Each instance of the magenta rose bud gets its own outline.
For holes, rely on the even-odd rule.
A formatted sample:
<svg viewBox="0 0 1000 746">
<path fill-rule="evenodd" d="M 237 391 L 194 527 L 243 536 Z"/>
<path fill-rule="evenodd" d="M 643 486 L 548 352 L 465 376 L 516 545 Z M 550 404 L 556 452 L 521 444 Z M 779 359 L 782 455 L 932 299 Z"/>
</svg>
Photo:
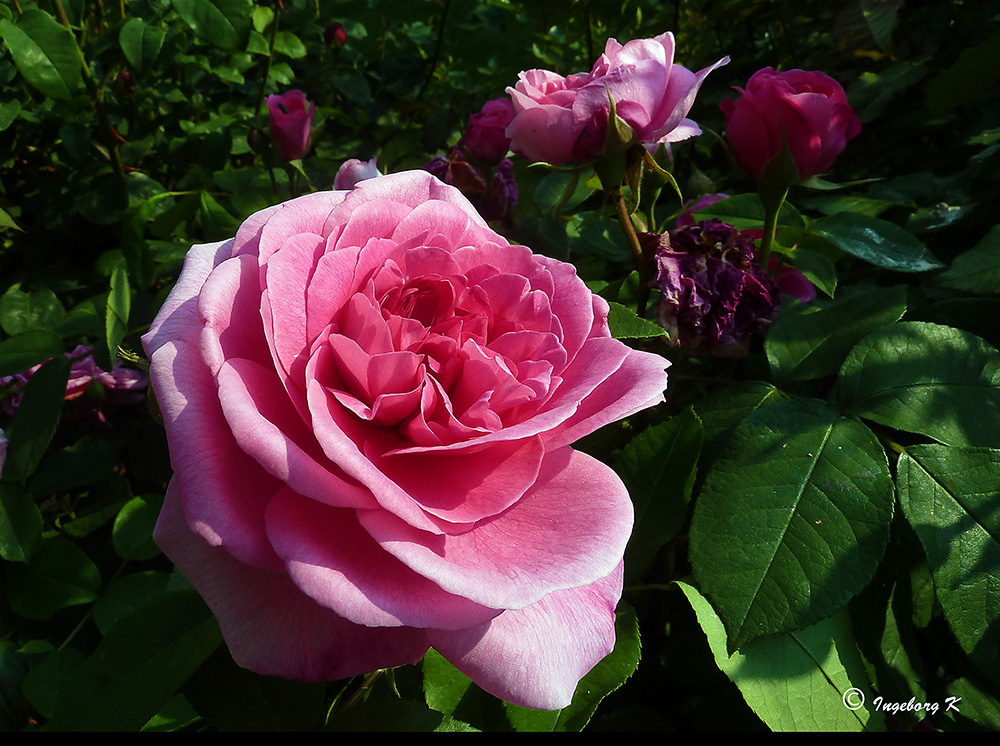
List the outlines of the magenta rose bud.
<svg viewBox="0 0 1000 746">
<path fill-rule="evenodd" d="M 339 169 L 335 177 L 333 186 L 334 190 L 348 190 L 353 188 L 358 182 L 368 179 L 374 178 L 381 175 L 377 166 L 377 158 L 373 158 L 367 161 L 362 161 L 358 159 L 348 159 Z"/>
<path fill-rule="evenodd" d="M 590 293 L 572 266 L 509 243 L 490 228 L 461 193 L 424 171 L 369 178 L 350 191 L 318 192 L 263 210 L 247 219 L 231 240 L 192 247 L 176 285 L 143 339 L 175 469 L 155 533 L 156 541 L 209 602 L 237 664 L 263 674 L 303 680 L 331 680 L 418 661 L 431 646 L 484 689 L 511 702 L 543 710 L 565 707 L 580 678 L 614 647 L 614 610 L 622 589 L 622 555 L 632 526 L 632 503 L 614 471 L 570 445 L 597 428 L 662 401 L 668 363 L 660 356 L 632 350 L 609 335 L 607 303 Z"/>
<path fill-rule="evenodd" d="M 338 22 L 333 22 L 324 27 L 324 40 L 327 46 L 335 46 L 339 48 L 345 44 L 347 40 L 347 34 L 342 24 Z"/>
<path fill-rule="evenodd" d="M 488 101 L 479 112 L 470 118 L 469 127 L 457 145 L 464 147 L 473 160 L 484 166 L 494 166 L 509 152 L 510 140 L 505 133 L 516 113 L 510 100 L 505 98 Z"/>
<path fill-rule="evenodd" d="M 675 346 L 693 353 L 703 353 L 728 358 L 741 357 L 747 354 L 751 335 L 767 328 L 773 321 L 780 307 L 781 293 L 774 279 L 757 264 L 753 238 L 718 220 L 714 219 L 666 234 L 643 234 L 641 239 L 647 249 L 655 251 L 657 266 L 656 283 L 661 292 L 658 310 L 658 319 Z"/>
<path fill-rule="evenodd" d="M 289 161 L 302 158 L 308 150 L 309 139 L 316 105 L 307 101 L 305 93 L 300 90 L 290 90 L 283 94 L 267 96 L 266 103 L 269 113 L 269 126 L 273 137 L 285 159 Z"/>
<path fill-rule="evenodd" d="M 517 114 L 507 131 L 514 152 L 530 159 L 560 165 L 569 161 L 596 157 L 603 152 L 610 112 L 609 94 L 614 101 L 617 115 L 633 128 L 636 142 L 645 145 L 674 142 L 699 134 L 701 130 L 687 117 L 701 84 L 711 71 L 728 62 L 728 56 L 696 73 L 674 63 L 674 36 L 668 32 L 652 39 L 633 40 L 623 45 L 612 39 L 607 40 L 605 51 L 590 72 L 563 77 L 549 71 L 535 70 L 520 73 L 517 85 L 507 89 Z"/>
<path fill-rule="evenodd" d="M 738 89 L 742 95 L 734 101 L 725 98 L 719 106 L 726 118 L 726 136 L 737 162 L 751 177 L 760 180 L 765 164 L 781 151 L 783 140 L 787 144 L 801 180 L 826 171 L 845 148 L 847 141 L 861 133 L 861 122 L 848 103 L 845 92 L 838 82 L 821 72 L 798 70 L 777 73 L 770 67 L 758 71 L 750 78 L 745 89 Z"/>
</svg>

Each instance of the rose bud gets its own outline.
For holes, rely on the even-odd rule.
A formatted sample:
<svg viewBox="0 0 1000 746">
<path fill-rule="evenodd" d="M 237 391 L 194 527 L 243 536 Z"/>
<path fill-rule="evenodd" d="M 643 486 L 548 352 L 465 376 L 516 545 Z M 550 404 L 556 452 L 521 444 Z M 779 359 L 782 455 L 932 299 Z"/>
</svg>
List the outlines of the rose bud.
<svg viewBox="0 0 1000 746">
<path fill-rule="evenodd" d="M 581 678 L 615 647 L 615 608 L 622 592 L 624 552 L 634 512 L 624 483 L 610 467 L 571 445 L 596 429 L 663 401 L 668 361 L 659 355 L 633 350 L 610 336 L 608 303 L 591 293 L 572 266 L 511 243 L 492 230 L 461 193 L 423 170 L 362 180 L 353 190 L 312 193 L 251 215 L 229 240 L 192 247 L 179 278 L 143 340 L 175 470 L 153 537 L 213 609 L 235 662 L 263 675 L 324 682 L 416 662 L 432 647 L 486 691 L 520 706 L 552 710 L 568 706 Z"/>
<path fill-rule="evenodd" d="M 556 165 L 599 156 L 604 150 L 610 114 L 609 96 L 615 103 L 617 116 L 634 131 L 634 142 L 645 145 L 674 142 L 699 134 L 700 130 L 694 122 L 686 118 L 701 84 L 711 71 L 728 62 L 728 56 L 696 73 L 673 63 L 674 36 L 669 32 L 652 39 L 633 40 L 624 45 L 611 38 L 607 41 L 605 51 L 589 73 L 579 73 L 566 77 L 544 70 L 521 72 L 516 86 L 507 88 L 517 114 L 507 130 L 514 152 L 527 158 Z"/>
<path fill-rule="evenodd" d="M 757 264 L 753 238 L 714 218 L 667 234 L 641 234 L 643 253 L 655 253 L 657 268 L 656 284 L 661 292 L 657 313 L 659 322 L 667 331 L 674 345 L 692 353 L 704 353 L 726 358 L 744 357 L 747 353 L 751 335 L 767 328 L 773 321 L 780 307 L 781 292 L 772 276 Z"/>
<path fill-rule="evenodd" d="M 338 22 L 332 22 L 325 27 L 323 35 L 325 43 L 329 46 L 335 46 L 339 48 L 345 44 L 347 40 L 347 34 L 342 24 Z"/>
<path fill-rule="evenodd" d="M 513 104 L 506 97 L 489 101 L 484 105 L 481 111 L 470 118 L 469 127 L 457 145 L 465 148 L 471 158 L 483 166 L 494 166 L 508 153 L 510 141 L 505 132 L 516 114 Z"/>
<path fill-rule="evenodd" d="M 341 165 L 335 177 L 333 186 L 334 190 L 352 190 L 356 184 L 364 180 L 374 178 L 381 175 L 377 165 L 377 158 L 373 158 L 367 161 L 362 161 L 358 159 L 350 159 Z"/>
<path fill-rule="evenodd" d="M 305 93 L 300 90 L 290 90 L 283 94 L 267 96 L 266 103 L 269 113 L 269 126 L 273 137 L 285 159 L 289 161 L 299 159 L 306 155 L 316 105 L 307 101 Z"/>
<path fill-rule="evenodd" d="M 745 89 L 736 88 L 742 95 L 734 101 L 725 98 L 719 105 L 726 119 L 726 136 L 736 160 L 746 173 L 760 181 L 766 164 L 782 153 L 784 143 L 797 171 L 797 180 L 803 180 L 827 170 L 846 146 L 847 141 L 861 133 L 861 122 L 848 103 L 845 92 L 838 82 L 821 72 L 794 70 L 779 73 L 769 67 L 758 71 L 750 78 Z M 794 174 L 781 179 L 788 185 L 796 181 Z"/>
</svg>

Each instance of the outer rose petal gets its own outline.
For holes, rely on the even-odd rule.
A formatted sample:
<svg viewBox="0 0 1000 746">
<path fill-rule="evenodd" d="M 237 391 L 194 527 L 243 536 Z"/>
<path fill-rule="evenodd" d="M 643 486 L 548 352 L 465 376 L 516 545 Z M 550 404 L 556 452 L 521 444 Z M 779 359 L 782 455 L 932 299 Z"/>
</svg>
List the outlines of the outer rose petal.
<svg viewBox="0 0 1000 746">
<path fill-rule="evenodd" d="M 621 562 L 611 575 L 588 586 L 555 592 L 533 605 L 521 610 L 508 610 L 495 619 L 476 628 L 442 633 L 436 630 L 429 632 L 429 643 L 459 669 L 487 691 L 516 704 L 537 709 L 554 710 L 569 706 L 579 680 L 605 656 L 613 650 L 615 643 L 615 608 L 622 591 L 623 567 Z"/>
<path fill-rule="evenodd" d="M 176 477 L 168 488 L 164 505 L 154 533 L 156 542 L 194 584 L 218 619 L 228 646 L 238 665 L 265 675 L 312 681 L 332 680 L 370 672 L 379 668 L 416 663 L 428 648 L 425 631 L 412 628 L 370 628 L 353 624 L 315 603 L 295 586 L 285 573 L 258 569 L 239 562 L 222 549 L 211 547 L 188 528 L 181 510 L 182 493 Z"/>
</svg>

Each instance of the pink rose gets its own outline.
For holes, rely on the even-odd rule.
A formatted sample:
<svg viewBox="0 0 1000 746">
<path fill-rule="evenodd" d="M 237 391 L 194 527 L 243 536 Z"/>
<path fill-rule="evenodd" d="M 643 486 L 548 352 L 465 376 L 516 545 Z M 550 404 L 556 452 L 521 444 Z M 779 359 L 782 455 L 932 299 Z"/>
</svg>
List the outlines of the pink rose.
<svg viewBox="0 0 1000 746">
<path fill-rule="evenodd" d="M 496 165 L 508 152 L 511 143 L 505 132 L 514 118 L 516 113 L 510 100 L 506 98 L 490 100 L 484 105 L 481 111 L 470 118 L 469 127 L 457 145 L 464 147 L 473 160 L 484 166 Z"/>
<path fill-rule="evenodd" d="M 622 45 L 614 39 L 607 40 L 605 51 L 590 72 L 565 77 L 543 70 L 522 71 L 516 86 L 507 90 L 518 113 L 507 132 L 515 152 L 535 161 L 542 161 L 557 165 L 600 155 L 604 148 L 610 111 L 609 94 L 615 102 L 617 115 L 634 129 L 637 143 L 648 144 L 675 142 L 699 134 L 700 130 L 687 116 L 702 82 L 712 70 L 728 62 L 728 56 L 696 73 L 673 63 L 675 37 L 669 32 L 652 39 L 634 40 Z"/>
<path fill-rule="evenodd" d="M 788 145 L 801 180 L 826 171 L 846 146 L 847 141 L 860 133 L 861 123 L 848 103 L 843 88 L 833 79 L 821 72 L 796 70 L 778 73 L 769 67 L 758 71 L 749 80 L 745 90 L 736 88 L 742 95 L 735 102 L 726 98 L 719 105 L 727 120 L 726 135 L 738 164 L 752 177 L 759 180 L 765 164 L 781 150 L 783 139 Z"/>
<path fill-rule="evenodd" d="M 367 161 L 362 161 L 358 159 L 350 159 L 342 164 L 335 177 L 333 186 L 335 190 L 350 190 L 359 182 L 367 179 L 374 178 L 381 175 L 377 166 L 377 158 L 373 158 Z"/>
<path fill-rule="evenodd" d="M 289 161 L 301 158 L 306 154 L 316 105 L 307 101 L 305 93 L 300 90 L 291 90 L 279 95 L 271 95 L 266 98 L 266 103 L 269 113 L 269 126 L 273 136 L 284 158 Z"/>
<path fill-rule="evenodd" d="M 621 480 L 606 465 L 570 447 L 581 435 L 661 401 L 667 363 L 659 356 L 632 350 L 609 336 L 606 303 L 589 292 L 571 266 L 511 244 L 490 229 L 461 193 L 425 172 L 405 172 L 363 181 L 353 191 L 310 194 L 252 215 L 229 241 L 192 247 L 179 280 L 144 339 L 175 470 L 156 531 L 157 542 L 207 599 L 238 664 L 260 673 L 304 680 L 330 680 L 417 661 L 431 645 L 489 692 L 521 705 L 552 709 L 568 705 L 578 680 L 614 646 L 614 610 L 622 588 L 622 556 L 632 523 L 632 507 Z"/>
</svg>

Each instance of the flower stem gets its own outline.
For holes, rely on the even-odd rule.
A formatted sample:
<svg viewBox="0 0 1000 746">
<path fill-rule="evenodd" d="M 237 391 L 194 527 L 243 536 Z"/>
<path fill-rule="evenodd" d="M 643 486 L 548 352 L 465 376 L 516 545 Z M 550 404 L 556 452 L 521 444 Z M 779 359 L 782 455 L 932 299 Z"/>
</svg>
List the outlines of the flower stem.
<svg viewBox="0 0 1000 746">
<path fill-rule="evenodd" d="M 765 213 L 764 231 L 759 254 L 759 261 L 761 266 L 766 269 L 777 231 L 777 224 L 778 216 L 785 200 L 788 191 L 787 187 L 778 187 L 770 185 L 760 184 L 759 194 Z"/>
<path fill-rule="evenodd" d="M 640 317 L 644 317 L 650 292 L 649 284 L 651 280 L 651 262 L 644 254 L 629 213 L 622 190 L 619 186 L 614 197 L 616 216 L 628 243 L 633 265 L 639 276 L 639 286 L 637 302 L 637 312 Z"/>
</svg>

